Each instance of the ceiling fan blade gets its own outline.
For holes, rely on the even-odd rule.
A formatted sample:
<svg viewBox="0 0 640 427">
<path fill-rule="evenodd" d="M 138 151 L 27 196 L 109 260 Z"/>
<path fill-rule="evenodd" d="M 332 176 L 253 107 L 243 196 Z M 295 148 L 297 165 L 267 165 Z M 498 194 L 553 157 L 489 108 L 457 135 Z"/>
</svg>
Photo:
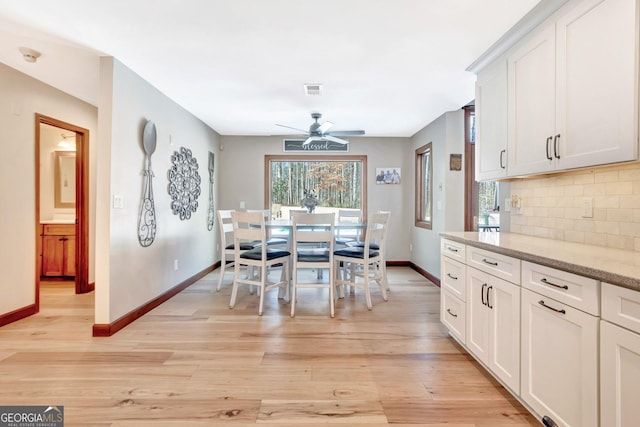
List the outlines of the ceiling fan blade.
<svg viewBox="0 0 640 427">
<path fill-rule="evenodd" d="M 289 126 L 280 124 L 276 124 L 274 125 L 278 126 L 294 130 L 298 131 L 305 135 L 309 135 L 309 134 L 308 130 L 305 130 Z"/>
<path fill-rule="evenodd" d="M 366 131 L 362 130 L 346 130 L 344 131 L 335 131 L 329 132 L 330 135 L 337 136 L 347 136 L 364 135 Z"/>
<path fill-rule="evenodd" d="M 322 137 L 316 136 L 311 136 L 305 140 L 302 145 L 307 145 L 312 142 L 314 141 L 318 141 L 323 139 Z"/>
<path fill-rule="evenodd" d="M 328 131 L 328 129 L 332 127 L 335 124 L 329 121 L 325 121 L 323 124 L 318 127 L 317 132 L 320 132 L 318 133 L 323 134 Z"/>
<path fill-rule="evenodd" d="M 331 135 L 325 135 L 327 134 L 323 135 L 322 139 L 329 141 L 334 142 L 345 145 L 349 143 L 349 141 L 343 139 L 337 138 Z"/>
</svg>

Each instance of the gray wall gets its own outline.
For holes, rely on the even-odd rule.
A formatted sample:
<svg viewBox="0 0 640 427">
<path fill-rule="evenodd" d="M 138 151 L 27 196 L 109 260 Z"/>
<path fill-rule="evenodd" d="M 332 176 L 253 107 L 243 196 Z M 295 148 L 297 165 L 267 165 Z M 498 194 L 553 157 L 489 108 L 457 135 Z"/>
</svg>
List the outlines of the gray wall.
<svg viewBox="0 0 640 427">
<path fill-rule="evenodd" d="M 413 196 L 413 186 L 412 175 L 413 163 L 410 138 L 390 138 L 360 137 L 350 139 L 349 155 L 367 155 L 368 177 L 368 211 L 391 210 L 391 222 L 389 230 L 389 241 L 388 260 L 408 261 L 409 257 L 409 244 L 411 229 L 407 225 L 412 213 L 409 201 Z M 264 155 L 269 154 L 283 154 L 283 136 L 264 137 L 252 136 L 223 136 L 221 140 L 224 148 L 220 152 L 220 209 L 239 209 L 241 200 L 245 202 L 245 207 L 249 209 L 264 208 Z M 402 169 L 402 185 L 375 185 L 375 169 L 381 167 L 397 167 Z"/>
<path fill-rule="evenodd" d="M 142 305 L 216 262 L 215 249 L 218 236 L 215 230 L 207 231 L 207 209 L 209 182 L 207 166 L 208 152 L 213 151 L 218 158 L 219 135 L 137 75 L 113 58 L 104 57 L 101 61 L 101 89 L 99 109 L 100 135 L 97 196 L 96 275 L 96 324 L 111 323 L 130 311 Z M 167 173 L 171 166 L 171 155 L 181 147 L 189 148 L 198 162 L 202 193 L 199 198 L 199 207 L 189 220 L 182 221 L 171 212 Z M 157 147 L 152 157 L 153 181 L 157 226 L 157 234 L 153 244 L 145 248 L 139 244 L 137 235 L 138 219 L 144 182 L 143 170 L 145 157 L 141 142 L 142 129 L 147 118 L 155 123 L 157 131 Z M 114 195 L 121 195 L 123 202 L 123 209 L 114 209 L 111 202 Z M 174 260 L 178 261 L 179 269 L 174 268 Z"/>
<path fill-rule="evenodd" d="M 413 248 L 410 259 L 413 263 L 439 278 L 440 274 L 440 238 L 439 233 L 443 231 L 462 231 L 464 227 L 464 192 L 465 188 L 464 171 L 464 157 L 461 171 L 449 171 L 449 154 L 464 154 L 464 110 L 459 110 L 445 113 L 412 137 L 412 159 L 416 149 L 430 142 L 432 143 L 433 159 L 433 221 L 431 230 L 420 228 L 414 226 L 414 216 L 411 217 L 411 236 L 410 240 Z M 411 205 L 411 213 L 415 207 L 415 197 L 411 196 L 408 200 Z M 414 174 L 412 181 L 416 180 Z"/>
</svg>

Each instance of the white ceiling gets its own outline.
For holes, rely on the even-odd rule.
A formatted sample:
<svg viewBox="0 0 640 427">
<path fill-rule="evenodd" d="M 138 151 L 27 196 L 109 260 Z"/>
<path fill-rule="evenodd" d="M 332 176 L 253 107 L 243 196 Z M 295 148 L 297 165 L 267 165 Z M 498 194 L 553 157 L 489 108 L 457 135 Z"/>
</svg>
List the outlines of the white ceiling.
<svg viewBox="0 0 640 427">
<path fill-rule="evenodd" d="M 331 130 L 365 129 L 369 136 L 411 136 L 446 111 L 458 109 L 474 98 L 474 75 L 464 70 L 536 4 L 538 0 L 131 0 L 0 0 L 0 61 L 90 103 L 97 106 L 100 55 L 113 56 L 222 135 L 282 135 L 290 133 L 274 123 L 307 129 L 312 122 L 310 113 L 317 110 L 336 125 Z M 36 63 L 26 63 L 17 49 L 24 45 L 43 53 Z M 322 83 L 323 95 L 310 98 L 302 92 L 304 83 Z"/>
</svg>

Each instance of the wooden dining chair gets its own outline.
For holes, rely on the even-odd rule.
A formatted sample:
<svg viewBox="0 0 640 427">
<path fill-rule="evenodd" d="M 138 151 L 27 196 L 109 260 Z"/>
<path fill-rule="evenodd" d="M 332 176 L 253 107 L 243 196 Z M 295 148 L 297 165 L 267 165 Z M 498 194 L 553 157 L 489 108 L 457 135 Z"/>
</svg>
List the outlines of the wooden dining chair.
<svg viewBox="0 0 640 427">
<path fill-rule="evenodd" d="M 369 214 L 364 242 L 362 246 L 354 246 L 338 249 L 334 253 L 334 260 L 336 264 L 336 273 L 335 284 L 340 290 L 340 297 L 344 296 L 344 285 L 353 288 L 360 288 L 364 290 L 367 307 L 370 311 L 372 307 L 370 292 L 370 283 L 376 281 L 380 288 L 383 299 L 387 302 L 386 283 L 386 277 L 381 266 L 383 260 L 384 248 L 386 237 L 386 226 L 388 222 L 388 214 L 382 213 Z M 338 268 L 340 264 L 349 267 L 350 274 L 338 275 Z"/>
<path fill-rule="evenodd" d="M 380 246 L 378 242 L 374 241 L 370 241 L 369 244 L 370 249 L 379 250 L 381 251 L 381 258 L 380 267 L 381 271 L 384 276 L 384 281 L 386 285 L 386 288 L 389 292 L 390 288 L 388 281 L 387 271 L 386 266 L 387 259 L 386 255 L 387 237 L 390 220 L 391 212 L 380 210 L 376 212 L 381 215 L 378 218 L 384 222 L 383 226 L 385 231 L 383 239 L 385 243 L 384 245 Z M 357 247 L 364 247 L 365 243 L 364 241 L 357 241 L 348 243 L 348 246 Z M 357 274 L 357 271 L 352 271 L 351 274 Z"/>
<path fill-rule="evenodd" d="M 298 289 L 309 288 L 327 288 L 329 292 L 330 317 L 335 317 L 334 268 L 333 254 L 334 250 L 334 231 L 335 213 L 319 213 L 315 214 L 303 213 L 295 213 L 292 219 L 292 235 L 293 281 L 291 305 L 291 317 L 295 317 L 296 302 Z M 310 269 L 325 269 L 329 271 L 328 279 L 324 280 L 322 274 L 318 274 L 316 282 L 306 278 L 304 282 L 300 281 L 300 271 Z"/>
<path fill-rule="evenodd" d="M 287 247 L 289 241 L 285 238 L 279 237 L 274 237 L 271 233 L 271 231 L 267 231 L 267 245 L 272 246 L 276 245 L 284 247 Z M 269 209 L 248 209 L 247 212 L 259 212 L 263 214 L 265 221 L 271 221 L 271 213 Z"/>
<path fill-rule="evenodd" d="M 345 246 L 358 240 L 358 230 L 354 228 L 355 229 L 340 227 L 342 228 L 336 230 L 336 246 Z M 338 209 L 337 222 L 340 223 L 358 223 L 362 222 L 362 211 L 359 209 Z"/>
<path fill-rule="evenodd" d="M 258 314 L 262 316 L 265 292 L 273 289 L 285 288 L 286 299 L 289 299 L 289 264 L 290 252 L 276 247 L 268 247 L 267 242 L 264 214 L 260 212 L 231 212 L 234 236 L 234 279 L 229 308 L 234 308 L 239 285 L 244 284 L 258 287 L 260 298 Z M 282 267 L 279 281 L 269 282 L 269 268 L 277 265 Z M 253 242 L 258 245 L 249 251 L 242 251 L 242 246 L 248 242 Z M 240 271 L 241 266 L 246 266 L 248 270 L 253 270 L 252 274 L 242 277 Z"/>
<path fill-rule="evenodd" d="M 235 250 L 233 235 L 232 213 L 235 210 L 218 210 L 217 213 L 218 223 L 220 234 L 221 263 L 219 279 L 216 291 L 220 291 L 223 283 L 226 270 L 234 266 Z M 255 242 L 247 242 L 242 244 L 240 250 L 243 251 L 254 249 L 256 246 Z"/>
</svg>

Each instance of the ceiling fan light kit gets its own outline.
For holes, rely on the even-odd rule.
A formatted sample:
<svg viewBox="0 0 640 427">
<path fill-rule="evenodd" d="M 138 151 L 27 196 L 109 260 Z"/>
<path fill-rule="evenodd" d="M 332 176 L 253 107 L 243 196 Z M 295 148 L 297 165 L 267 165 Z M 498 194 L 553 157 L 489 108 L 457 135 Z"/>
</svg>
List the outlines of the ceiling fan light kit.
<svg viewBox="0 0 640 427">
<path fill-rule="evenodd" d="M 314 121 L 311 125 L 308 131 L 285 125 L 277 124 L 275 125 L 299 131 L 308 137 L 304 142 L 303 145 L 307 145 L 312 142 L 323 141 L 329 141 L 345 145 L 349 143 L 349 141 L 345 139 L 339 138 L 339 136 L 346 136 L 365 135 L 365 130 L 358 130 L 336 131 L 330 132 L 329 129 L 334 125 L 332 122 L 326 121 L 321 124 L 317 121 L 322 117 L 322 113 L 314 112 L 310 115 Z"/>
</svg>

